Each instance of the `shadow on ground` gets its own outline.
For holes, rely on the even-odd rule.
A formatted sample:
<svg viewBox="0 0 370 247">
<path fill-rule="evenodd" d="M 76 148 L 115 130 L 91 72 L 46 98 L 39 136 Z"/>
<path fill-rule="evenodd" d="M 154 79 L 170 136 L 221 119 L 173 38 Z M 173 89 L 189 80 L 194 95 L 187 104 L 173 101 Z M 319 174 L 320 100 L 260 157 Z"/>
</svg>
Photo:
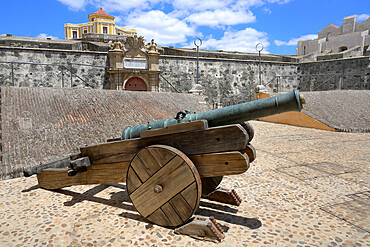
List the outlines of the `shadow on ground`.
<svg viewBox="0 0 370 247">
<path fill-rule="evenodd" d="M 126 186 L 123 184 L 100 184 L 82 193 L 75 192 L 67 189 L 61 189 L 53 190 L 51 191 L 72 197 L 71 200 L 64 202 L 64 205 L 68 207 L 73 206 L 84 201 L 90 201 L 125 210 L 119 216 L 147 223 L 150 227 L 151 224 L 148 220 L 140 215 L 132 204 L 126 190 Z M 200 204 L 200 208 L 196 211 L 196 215 L 208 217 L 213 216 L 215 219 L 237 225 L 245 226 L 251 229 L 256 229 L 262 226 L 261 221 L 255 218 L 248 218 L 235 215 L 238 211 L 238 210 L 225 204 L 224 205 L 201 200 Z M 96 195 L 111 186 L 121 189 L 123 190 L 119 192 L 112 192 L 110 199 L 98 197 Z M 37 189 L 41 189 L 38 184 L 22 191 L 23 192 L 29 192 Z M 222 226 L 223 229 L 226 233 L 230 227 Z"/>
</svg>

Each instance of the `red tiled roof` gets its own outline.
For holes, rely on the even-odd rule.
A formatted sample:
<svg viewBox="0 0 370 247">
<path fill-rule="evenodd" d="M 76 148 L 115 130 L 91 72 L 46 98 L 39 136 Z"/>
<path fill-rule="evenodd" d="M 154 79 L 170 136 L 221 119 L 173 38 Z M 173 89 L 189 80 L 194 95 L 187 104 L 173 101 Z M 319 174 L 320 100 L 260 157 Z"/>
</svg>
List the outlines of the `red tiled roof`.
<svg viewBox="0 0 370 247">
<path fill-rule="evenodd" d="M 106 13 L 106 12 L 102 10 L 102 8 L 99 9 L 99 10 L 92 14 L 90 15 L 101 15 L 112 16 Z"/>
<path fill-rule="evenodd" d="M 330 23 L 329 25 L 330 25 L 336 28 L 340 28 L 339 27 Z"/>
</svg>

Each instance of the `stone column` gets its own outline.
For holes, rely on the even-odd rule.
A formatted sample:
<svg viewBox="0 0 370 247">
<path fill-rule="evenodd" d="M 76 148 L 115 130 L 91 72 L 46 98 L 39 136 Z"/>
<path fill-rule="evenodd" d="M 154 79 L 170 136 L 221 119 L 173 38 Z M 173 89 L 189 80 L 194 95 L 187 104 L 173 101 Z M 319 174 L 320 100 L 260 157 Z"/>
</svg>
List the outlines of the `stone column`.
<svg viewBox="0 0 370 247">
<path fill-rule="evenodd" d="M 156 44 L 152 38 L 151 43 L 148 43 L 146 47 L 148 51 L 148 70 L 151 72 L 155 72 L 149 74 L 149 83 L 150 91 L 159 91 L 159 71 L 160 73 L 159 64 L 159 57 L 160 53 L 158 52 L 158 48 Z"/>
<path fill-rule="evenodd" d="M 109 79 L 109 88 L 113 90 L 121 89 L 122 87 L 123 75 L 124 75 L 123 66 L 123 55 L 124 57 L 123 44 L 119 41 L 112 43 L 111 48 L 108 53 L 108 58 L 109 64 L 108 66 L 110 67 L 108 81 Z"/>
</svg>

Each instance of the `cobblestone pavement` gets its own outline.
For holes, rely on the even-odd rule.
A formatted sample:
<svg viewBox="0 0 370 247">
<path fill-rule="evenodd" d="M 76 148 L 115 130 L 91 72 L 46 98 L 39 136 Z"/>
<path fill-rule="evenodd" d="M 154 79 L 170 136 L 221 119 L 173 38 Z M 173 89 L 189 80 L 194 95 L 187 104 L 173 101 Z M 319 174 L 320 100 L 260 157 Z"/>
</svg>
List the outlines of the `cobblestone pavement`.
<svg viewBox="0 0 370 247">
<path fill-rule="evenodd" d="M 0 246 L 197 246 L 370 246 L 370 234 L 369 201 L 370 133 L 339 133 L 253 121 L 256 136 L 252 142 L 257 150 L 257 158 L 248 171 L 242 175 L 225 177 L 221 186 L 235 189 L 244 202 L 238 207 L 202 200 L 197 215 L 206 216 L 213 215 L 226 231 L 226 238 L 220 243 L 205 242 L 186 236 L 173 234 L 173 230 L 152 225 L 139 215 L 130 203 L 123 184 L 118 184 L 68 187 L 57 191 L 49 191 L 38 188 L 36 177 L 23 178 L 1 181 L 0 208 Z"/>
</svg>

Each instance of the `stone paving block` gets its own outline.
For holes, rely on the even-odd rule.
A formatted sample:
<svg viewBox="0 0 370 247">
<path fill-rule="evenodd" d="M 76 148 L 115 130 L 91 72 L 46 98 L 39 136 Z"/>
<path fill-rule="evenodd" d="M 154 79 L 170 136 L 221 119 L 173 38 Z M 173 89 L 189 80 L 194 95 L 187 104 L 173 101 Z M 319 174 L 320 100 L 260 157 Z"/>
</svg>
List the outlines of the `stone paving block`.
<svg viewBox="0 0 370 247">
<path fill-rule="evenodd" d="M 312 164 L 307 164 L 305 165 L 311 168 L 331 174 L 335 175 L 338 174 L 354 172 L 358 171 L 358 170 L 348 167 L 342 166 L 337 164 L 326 162 L 320 162 Z"/>
<path fill-rule="evenodd" d="M 281 167 L 288 167 L 292 166 L 297 165 L 297 163 L 289 159 L 280 157 L 280 156 L 275 154 L 271 156 L 271 152 L 269 152 L 258 150 L 257 157 L 255 161 L 251 163 L 251 165 L 248 171 L 248 173 L 257 173 L 261 172 L 275 169 Z"/>
<path fill-rule="evenodd" d="M 353 194 L 353 191 L 347 187 L 351 187 L 349 183 L 341 179 L 327 178 L 320 180 L 316 183 L 316 179 L 308 180 L 301 180 L 280 172 L 269 171 L 259 174 L 259 180 L 254 180 L 253 178 L 247 179 L 252 182 L 248 185 L 241 188 L 237 188 L 237 192 L 241 191 L 245 191 L 242 197 L 248 200 L 253 200 L 255 198 L 278 205 L 281 207 L 301 207 L 303 203 L 304 206 L 309 209 L 321 207 L 336 203 L 349 201 L 346 195 L 350 190 Z M 332 189 L 329 185 L 333 187 L 338 187 L 338 189 L 333 191 L 330 193 L 325 193 L 326 188 Z M 357 190 L 363 189 L 363 187 L 358 187 Z"/>
<path fill-rule="evenodd" d="M 314 169 L 308 166 L 293 166 L 291 167 L 283 167 L 276 169 L 280 172 L 285 173 L 291 176 L 302 180 L 313 179 L 319 177 L 327 176 L 330 175 L 330 174 L 324 171 L 319 171 L 321 170 Z"/>
<path fill-rule="evenodd" d="M 361 185 L 370 189 L 369 184 L 370 174 L 365 172 L 353 172 L 355 173 L 350 173 L 340 174 L 339 177 L 349 182 L 355 183 L 356 184 Z"/>
<path fill-rule="evenodd" d="M 349 202 L 323 207 L 322 210 L 331 214 L 364 230 L 370 233 L 370 205 L 357 200 L 354 200 Z"/>
<path fill-rule="evenodd" d="M 357 201 L 359 201 L 366 204 L 370 205 L 370 191 L 365 191 L 363 192 L 358 193 L 349 195 L 346 196 Z"/>
<path fill-rule="evenodd" d="M 321 202 L 320 206 L 325 206 L 337 203 L 339 203 L 339 201 L 336 202 L 336 198 L 343 200 L 346 196 L 348 202 L 347 195 L 361 192 L 365 191 L 369 189 L 368 185 L 354 183 L 345 179 L 343 179 L 341 175 L 333 175 L 335 176 L 320 177 L 310 180 L 305 180 L 306 186 L 316 191 L 319 196 L 320 194 L 320 202 Z M 353 175 L 351 176 L 356 176 L 356 173 L 347 173 Z"/>
</svg>

